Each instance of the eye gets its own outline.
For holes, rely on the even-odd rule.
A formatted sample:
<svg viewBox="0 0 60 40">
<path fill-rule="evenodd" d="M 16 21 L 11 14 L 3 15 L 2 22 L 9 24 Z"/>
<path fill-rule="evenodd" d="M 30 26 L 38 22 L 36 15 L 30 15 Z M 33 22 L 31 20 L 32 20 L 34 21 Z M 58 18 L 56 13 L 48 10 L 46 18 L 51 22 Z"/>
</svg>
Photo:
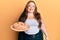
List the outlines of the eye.
<svg viewBox="0 0 60 40">
<path fill-rule="evenodd" d="M 31 6 L 34 7 L 36 6 Z"/>
<path fill-rule="evenodd" d="M 28 8 L 30 5 L 29 3 Z"/>
</svg>

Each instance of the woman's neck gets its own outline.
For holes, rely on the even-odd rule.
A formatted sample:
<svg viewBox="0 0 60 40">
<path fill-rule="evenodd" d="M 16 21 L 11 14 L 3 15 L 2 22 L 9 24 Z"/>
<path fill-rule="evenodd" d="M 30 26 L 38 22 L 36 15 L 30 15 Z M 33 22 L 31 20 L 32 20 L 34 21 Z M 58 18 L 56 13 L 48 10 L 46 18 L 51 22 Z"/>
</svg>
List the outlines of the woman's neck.
<svg viewBox="0 0 60 40">
<path fill-rule="evenodd" d="M 34 14 L 32 13 L 27 13 L 32 15 Z"/>
<path fill-rule="evenodd" d="M 35 18 L 34 17 L 34 14 L 32 13 L 28 13 L 28 17 L 26 18 L 31 19 Z"/>
</svg>

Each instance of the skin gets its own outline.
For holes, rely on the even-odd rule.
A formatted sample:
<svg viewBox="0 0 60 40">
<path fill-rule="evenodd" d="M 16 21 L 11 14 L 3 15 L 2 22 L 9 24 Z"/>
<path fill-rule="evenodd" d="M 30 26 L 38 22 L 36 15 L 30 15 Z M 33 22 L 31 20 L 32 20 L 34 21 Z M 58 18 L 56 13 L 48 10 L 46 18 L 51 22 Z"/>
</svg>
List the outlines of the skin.
<svg viewBox="0 0 60 40">
<path fill-rule="evenodd" d="M 28 10 L 28 16 L 27 19 L 33 19 L 34 17 L 33 13 L 35 9 L 35 4 L 33 2 L 31 2 L 28 4 L 28 9 L 27 10 Z M 13 24 L 14 26 L 17 25 L 17 27 L 14 28 L 19 29 L 20 28 L 20 30 L 19 31 L 21 30 L 24 31 L 29 29 L 29 26 L 22 22 L 15 23 Z M 45 36 L 46 40 L 48 40 L 48 34 L 47 34 L 46 28 L 45 28 L 44 22 L 41 20 L 42 21 L 42 27 L 40 28 L 43 32 L 45 34 L 46 37 Z M 24 26 L 26 26 L 24 27 Z M 18 25 L 17 25 L 18 24 Z M 23 30 L 22 29 L 23 29 Z M 16 31 L 16 30 L 15 31 Z"/>
<path fill-rule="evenodd" d="M 34 3 L 30 2 L 28 5 L 28 10 L 27 8 L 28 12 L 28 19 L 30 19 L 34 18 L 33 11 L 34 13 L 35 7 Z"/>
<path fill-rule="evenodd" d="M 27 8 L 28 12 L 29 13 L 33 13 L 35 9 L 35 7 L 34 3 L 30 2 L 28 5 L 28 10 Z"/>
</svg>

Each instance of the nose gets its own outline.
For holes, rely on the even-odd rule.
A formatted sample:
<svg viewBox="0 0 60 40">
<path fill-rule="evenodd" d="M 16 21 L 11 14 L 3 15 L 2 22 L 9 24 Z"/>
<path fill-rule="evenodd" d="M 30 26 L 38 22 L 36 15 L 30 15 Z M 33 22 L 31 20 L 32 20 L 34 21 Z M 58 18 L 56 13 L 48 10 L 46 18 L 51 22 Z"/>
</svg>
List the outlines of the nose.
<svg viewBox="0 0 60 40">
<path fill-rule="evenodd" d="M 32 5 L 30 8 L 31 9 L 33 9 Z"/>
</svg>

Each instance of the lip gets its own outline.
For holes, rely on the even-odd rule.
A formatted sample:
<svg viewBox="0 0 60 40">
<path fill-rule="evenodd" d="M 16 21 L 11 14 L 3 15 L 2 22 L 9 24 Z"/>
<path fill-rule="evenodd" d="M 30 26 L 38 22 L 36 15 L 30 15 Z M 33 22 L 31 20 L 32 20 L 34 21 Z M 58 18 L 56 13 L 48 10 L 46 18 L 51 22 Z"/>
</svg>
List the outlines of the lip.
<svg viewBox="0 0 60 40">
<path fill-rule="evenodd" d="M 34 9 L 29 9 L 32 10 Z"/>
</svg>

